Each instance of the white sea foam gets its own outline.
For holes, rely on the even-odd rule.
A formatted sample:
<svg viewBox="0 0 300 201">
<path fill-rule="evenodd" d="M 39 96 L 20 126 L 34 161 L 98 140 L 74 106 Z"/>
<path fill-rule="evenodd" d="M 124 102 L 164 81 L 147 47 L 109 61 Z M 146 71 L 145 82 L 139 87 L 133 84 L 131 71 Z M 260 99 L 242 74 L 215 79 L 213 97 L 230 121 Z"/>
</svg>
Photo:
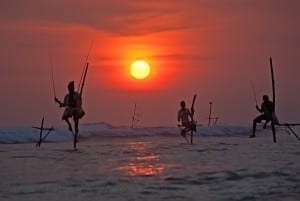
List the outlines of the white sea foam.
<svg viewBox="0 0 300 201">
<path fill-rule="evenodd" d="M 144 127 L 132 128 L 124 126 L 115 126 L 105 123 L 91 123 L 80 125 L 80 138 L 107 137 L 123 137 L 146 136 L 164 135 L 169 136 L 178 136 L 180 132 L 176 126 L 172 127 Z M 0 143 L 6 144 L 21 143 L 27 143 L 34 142 L 38 141 L 39 137 L 40 131 L 29 126 L 24 126 L 20 127 L 0 127 Z M 198 126 L 195 136 L 224 136 L 249 135 L 251 131 L 251 127 L 243 125 L 233 125 L 226 124 L 222 125 L 218 125 L 209 127 L 205 126 Z M 62 125 L 54 128 L 54 130 L 47 137 L 45 141 L 50 142 L 57 142 L 70 141 L 73 139 L 71 133 L 67 129 L 67 127 Z M 47 131 L 44 131 L 42 136 L 46 136 Z"/>
</svg>

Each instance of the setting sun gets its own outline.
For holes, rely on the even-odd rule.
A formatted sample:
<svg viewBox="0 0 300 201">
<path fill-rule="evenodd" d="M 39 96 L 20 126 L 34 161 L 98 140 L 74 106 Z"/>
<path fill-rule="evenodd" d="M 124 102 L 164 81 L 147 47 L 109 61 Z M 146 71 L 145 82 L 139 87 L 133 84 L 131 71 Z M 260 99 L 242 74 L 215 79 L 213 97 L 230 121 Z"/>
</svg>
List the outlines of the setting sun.
<svg viewBox="0 0 300 201">
<path fill-rule="evenodd" d="M 146 62 L 143 60 L 137 60 L 131 64 L 130 69 L 130 73 L 134 78 L 139 79 L 144 79 L 149 76 L 150 72 L 151 68 L 150 70 L 150 65 Z"/>
</svg>

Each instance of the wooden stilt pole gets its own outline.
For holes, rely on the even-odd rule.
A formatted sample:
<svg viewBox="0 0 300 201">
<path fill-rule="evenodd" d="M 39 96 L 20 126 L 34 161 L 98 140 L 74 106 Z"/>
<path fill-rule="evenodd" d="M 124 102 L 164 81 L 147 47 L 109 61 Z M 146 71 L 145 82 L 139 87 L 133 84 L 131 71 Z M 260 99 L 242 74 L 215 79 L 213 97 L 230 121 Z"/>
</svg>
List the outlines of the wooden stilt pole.
<svg viewBox="0 0 300 201">
<path fill-rule="evenodd" d="M 50 133 L 50 132 L 54 130 L 53 126 L 50 128 L 44 128 L 44 116 L 42 119 L 41 126 L 39 127 L 32 127 L 32 128 L 40 130 L 39 139 L 36 145 L 37 146 L 39 146 L 40 147 L 42 142 L 43 142 Z M 47 130 L 48 132 L 44 137 L 43 135 L 43 131 L 44 131 Z"/>
<path fill-rule="evenodd" d="M 273 104 L 273 118 L 271 122 L 272 131 L 273 137 L 273 142 L 276 143 L 276 131 L 275 124 L 279 123 L 278 122 L 275 111 L 276 105 L 275 87 L 275 81 L 273 68 L 272 59 L 270 56 L 270 66 L 271 72 L 272 84 L 272 88 Z"/>
<path fill-rule="evenodd" d="M 193 133 L 195 130 L 196 124 L 194 122 L 194 117 L 193 119 L 194 115 L 194 106 L 197 95 L 198 94 L 194 94 L 194 95 L 191 108 L 191 121 L 192 125 L 191 132 L 191 141 L 190 141 L 192 145 L 193 143 Z"/>
<path fill-rule="evenodd" d="M 215 120 L 213 125 L 217 125 L 216 124 L 218 120 L 218 117 L 211 117 L 212 111 L 212 102 L 208 103 L 210 104 L 209 114 L 208 121 L 208 128 L 211 124 L 211 120 Z"/>
<path fill-rule="evenodd" d="M 208 128 L 210 126 L 211 120 L 211 116 L 212 106 L 212 102 L 209 102 L 210 106 L 209 111 L 208 124 Z"/>
<path fill-rule="evenodd" d="M 44 127 L 43 129 L 44 122 L 44 118 L 43 116 L 40 129 L 40 133 L 38 145 L 40 148 L 42 138 L 42 134 Z"/>
<path fill-rule="evenodd" d="M 294 123 L 288 124 L 290 123 L 285 123 L 283 124 L 277 124 L 280 126 L 284 126 L 288 128 L 290 130 L 288 131 L 292 131 L 290 132 L 296 137 L 299 142 L 300 140 L 300 138 L 292 128 L 292 126 L 300 126 L 300 124 L 296 123 Z"/>
</svg>

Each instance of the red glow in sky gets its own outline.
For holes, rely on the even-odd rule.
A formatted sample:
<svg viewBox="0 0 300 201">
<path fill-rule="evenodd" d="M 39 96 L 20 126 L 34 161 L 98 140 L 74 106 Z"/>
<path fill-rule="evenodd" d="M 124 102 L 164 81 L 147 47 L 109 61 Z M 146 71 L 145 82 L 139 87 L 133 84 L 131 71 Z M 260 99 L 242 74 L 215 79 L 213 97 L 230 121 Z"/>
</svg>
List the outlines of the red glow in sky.
<svg viewBox="0 0 300 201">
<path fill-rule="evenodd" d="M 141 0 L 137 2 L 122 0 L 107 1 L 81 0 L 68 1 L 64 0 L 30 1 L 18 1 L 17 7 L 14 1 L 0 1 L 0 61 L 1 71 L 0 75 L 1 95 L 0 106 L 3 114 L 0 118 L 0 125 L 13 125 L 36 124 L 44 115 L 50 122 L 61 123 L 61 110 L 54 104 L 52 84 L 50 77 L 48 53 L 50 49 L 54 71 L 57 97 L 63 97 L 67 91 L 66 86 L 71 79 L 78 83 L 91 42 L 93 43 L 89 59 L 90 66 L 84 93 L 84 107 L 87 113 L 82 122 L 93 122 L 102 121 L 114 124 L 129 125 L 133 105 L 136 102 L 142 115 L 141 125 L 175 125 L 179 101 L 183 99 L 189 102 L 194 93 L 198 94 L 195 116 L 198 122 L 206 121 L 210 101 L 214 102 L 214 110 L 221 122 L 250 124 L 256 113 L 251 86 L 251 82 L 255 83 L 258 100 L 264 94 L 271 94 L 271 85 L 268 58 L 272 56 L 275 71 L 277 91 L 277 111 L 280 119 L 284 121 L 297 121 L 300 110 L 296 106 L 300 100 L 299 89 L 300 60 L 299 17 L 300 2 L 296 0 L 283 1 L 279 0 L 235 0 L 221 1 L 215 0 L 183 1 L 151 1 Z M 133 79 L 129 72 L 130 64 L 137 59 L 143 59 L 151 64 L 151 74 L 146 80 Z"/>
</svg>

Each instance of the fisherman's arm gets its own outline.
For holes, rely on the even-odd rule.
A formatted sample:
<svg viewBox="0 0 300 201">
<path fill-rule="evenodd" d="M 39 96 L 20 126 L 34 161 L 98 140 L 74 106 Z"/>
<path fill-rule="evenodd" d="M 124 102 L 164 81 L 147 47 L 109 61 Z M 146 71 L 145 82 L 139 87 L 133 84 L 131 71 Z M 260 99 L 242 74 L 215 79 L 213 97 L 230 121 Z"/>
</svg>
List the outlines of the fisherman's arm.
<svg viewBox="0 0 300 201">
<path fill-rule="evenodd" d="M 60 107 L 65 107 L 66 106 L 65 101 L 66 103 L 66 98 L 65 96 L 64 102 L 61 102 L 56 96 L 54 99 L 56 103 L 58 103 Z"/>
<path fill-rule="evenodd" d="M 65 95 L 63 103 L 62 102 L 61 107 L 66 107 L 68 105 L 69 99 L 69 95 L 67 95 L 69 94 Z"/>
<path fill-rule="evenodd" d="M 263 112 L 262 107 L 262 105 L 260 109 L 257 104 L 256 106 L 257 112 L 258 110 L 261 114 Z"/>
<path fill-rule="evenodd" d="M 56 96 L 54 99 L 56 103 L 58 103 L 60 107 L 62 107 L 62 103 Z"/>
</svg>

